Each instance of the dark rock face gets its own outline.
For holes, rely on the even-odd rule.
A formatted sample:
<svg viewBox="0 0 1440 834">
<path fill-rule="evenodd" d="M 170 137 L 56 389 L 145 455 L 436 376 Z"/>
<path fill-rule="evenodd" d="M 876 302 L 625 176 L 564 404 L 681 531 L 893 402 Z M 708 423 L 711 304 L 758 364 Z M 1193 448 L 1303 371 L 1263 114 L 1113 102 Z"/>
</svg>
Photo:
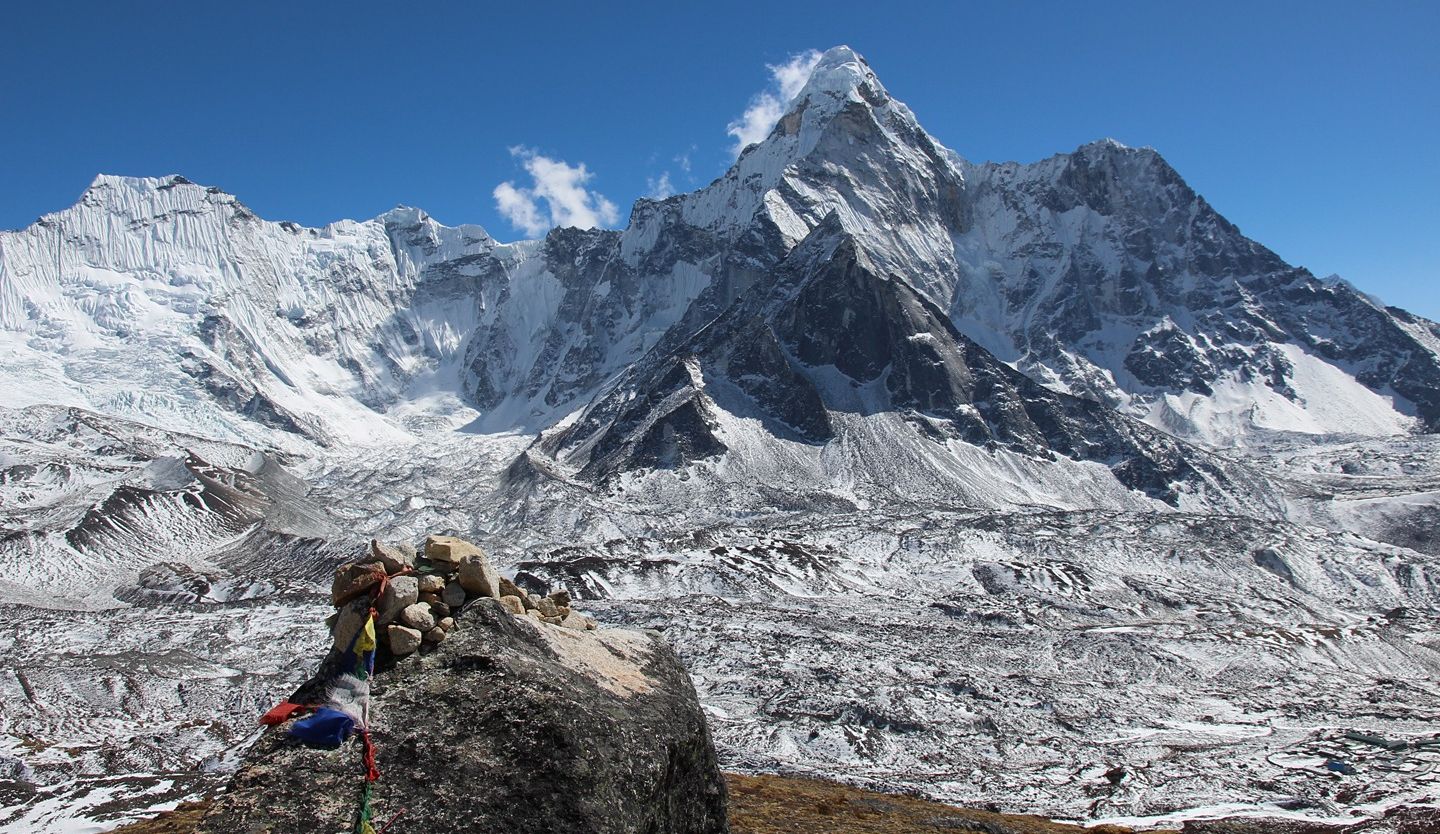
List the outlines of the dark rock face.
<svg viewBox="0 0 1440 834">
<path fill-rule="evenodd" d="M 693 337 L 665 354 L 651 354 L 569 429 L 540 444 L 551 454 L 579 454 L 582 478 L 603 482 L 620 472 L 677 465 L 724 453 L 727 449 L 715 433 L 714 408 L 759 418 L 772 434 L 823 443 L 833 436 L 833 414 L 899 411 L 920 432 L 938 439 L 953 438 L 1044 459 L 1060 456 L 1106 464 L 1122 484 L 1173 504 L 1186 484 L 1226 482 L 1230 476 L 1205 455 L 1148 426 L 1122 416 L 1102 404 L 1052 391 L 1002 362 L 956 329 L 944 313 L 900 275 L 883 276 L 833 217 L 820 226 L 763 282 Z"/>
<path fill-rule="evenodd" d="M 512 616 L 492 600 L 479 600 L 465 610 L 451 636 L 431 651 L 377 669 L 371 722 L 382 774 L 372 793 L 377 826 L 405 808 L 388 831 L 399 834 L 489 831 L 618 834 L 708 834 L 727 831 L 725 790 L 703 715 L 684 667 L 657 635 L 615 630 L 585 632 L 540 624 Z M 349 830 L 354 824 L 364 782 L 358 740 L 331 751 L 306 748 L 290 740 L 283 727 L 267 732 L 247 754 L 227 793 L 218 799 L 197 830 L 203 834 L 244 832 L 298 834 Z M 308 684 L 295 698 L 307 698 L 317 690 Z"/>
</svg>

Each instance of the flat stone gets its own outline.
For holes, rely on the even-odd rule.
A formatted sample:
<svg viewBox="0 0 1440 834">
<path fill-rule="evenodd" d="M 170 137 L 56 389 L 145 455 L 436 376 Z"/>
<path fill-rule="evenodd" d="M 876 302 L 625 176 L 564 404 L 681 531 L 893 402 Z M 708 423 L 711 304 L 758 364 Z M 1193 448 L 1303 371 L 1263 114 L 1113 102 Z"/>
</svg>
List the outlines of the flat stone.
<svg viewBox="0 0 1440 834">
<path fill-rule="evenodd" d="M 526 596 L 525 592 L 521 589 L 510 579 L 502 575 L 499 578 L 499 592 L 501 597 L 508 596 L 515 596 L 524 600 Z"/>
<path fill-rule="evenodd" d="M 425 632 L 423 636 L 423 641 L 432 644 L 438 643 L 445 639 L 447 632 L 438 625 Z"/>
<path fill-rule="evenodd" d="M 446 584 L 446 580 L 441 576 L 437 574 L 425 574 L 418 577 L 419 592 L 437 594 L 441 592 Z"/>
<path fill-rule="evenodd" d="M 403 609 L 399 614 L 399 620 L 404 625 L 417 630 L 423 633 L 435 627 L 436 622 L 429 605 L 422 603 L 416 603 Z"/>
<path fill-rule="evenodd" d="M 446 616 L 437 623 L 437 626 L 445 630 L 447 633 L 454 630 L 456 623 L 455 618 Z"/>
<path fill-rule="evenodd" d="M 464 557 L 459 564 L 458 580 L 465 590 L 472 595 L 499 599 L 500 595 L 500 576 L 482 552 Z"/>
<path fill-rule="evenodd" d="M 523 616 L 526 610 L 520 598 L 514 595 L 507 595 L 500 598 L 501 605 L 513 614 L 519 616 Z"/>
<path fill-rule="evenodd" d="M 397 576 L 388 580 L 377 609 L 378 613 L 377 625 L 385 625 L 394 621 L 404 609 L 418 602 L 418 582 L 414 576 Z"/>
<path fill-rule="evenodd" d="M 533 608 L 526 611 L 526 615 L 538 621 L 542 620 L 542 616 L 538 610 Z"/>
<path fill-rule="evenodd" d="M 386 629 L 392 653 L 397 656 L 403 656 L 413 653 L 420 647 L 422 640 L 422 632 L 405 626 L 392 624 Z"/>
<path fill-rule="evenodd" d="M 371 555 L 373 560 L 382 564 L 387 572 L 392 575 L 405 571 L 414 567 L 415 555 L 414 550 L 407 545 L 392 545 L 371 539 Z"/>
<path fill-rule="evenodd" d="M 556 616 L 552 617 L 546 616 L 541 616 L 540 620 L 545 623 L 553 625 L 560 625 L 562 621 L 560 617 Z"/>
<path fill-rule="evenodd" d="M 572 612 L 562 618 L 560 625 L 577 630 L 587 630 L 586 619 L 581 615 Z"/>
<path fill-rule="evenodd" d="M 458 582 L 452 580 L 445 588 L 441 596 L 441 601 L 453 610 L 462 606 L 466 599 L 466 589 Z"/>
<path fill-rule="evenodd" d="M 337 568 L 332 581 L 332 603 L 338 608 L 366 593 L 386 576 L 385 568 L 380 563 L 351 563 Z"/>
<path fill-rule="evenodd" d="M 426 539 L 425 555 L 433 563 L 440 564 L 456 565 L 466 557 L 477 555 L 483 557 L 483 551 L 473 544 L 457 537 L 432 535 Z"/>
</svg>

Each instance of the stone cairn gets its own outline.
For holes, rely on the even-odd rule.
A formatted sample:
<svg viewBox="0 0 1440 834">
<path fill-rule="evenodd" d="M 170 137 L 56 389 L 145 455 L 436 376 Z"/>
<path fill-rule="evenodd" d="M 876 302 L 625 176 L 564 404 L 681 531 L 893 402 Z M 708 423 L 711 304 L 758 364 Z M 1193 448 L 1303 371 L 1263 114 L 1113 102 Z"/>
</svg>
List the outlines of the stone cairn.
<svg viewBox="0 0 1440 834">
<path fill-rule="evenodd" d="M 347 651 L 368 617 L 374 587 L 383 583 L 383 590 L 375 603 L 377 636 L 397 658 L 409 655 L 425 645 L 439 644 L 456 626 L 456 617 L 467 603 L 478 598 L 494 598 L 514 616 L 533 619 L 538 626 L 551 626 L 581 630 L 595 630 L 596 620 L 572 610 L 569 593 L 562 590 L 543 597 L 525 591 L 497 572 L 480 547 L 456 537 L 433 535 L 426 538 L 421 555 L 410 544 L 387 544 L 372 540 L 369 555 L 335 569 L 331 598 L 338 611 L 328 619 L 337 651 Z"/>
</svg>

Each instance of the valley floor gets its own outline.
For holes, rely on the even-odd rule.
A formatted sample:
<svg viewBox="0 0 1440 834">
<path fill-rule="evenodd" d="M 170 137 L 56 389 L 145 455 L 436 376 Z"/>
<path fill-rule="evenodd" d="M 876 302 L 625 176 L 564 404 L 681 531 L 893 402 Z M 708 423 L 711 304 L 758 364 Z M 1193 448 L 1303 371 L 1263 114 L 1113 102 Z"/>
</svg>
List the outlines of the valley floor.
<svg viewBox="0 0 1440 834">
<path fill-rule="evenodd" d="M 82 525 L 97 543 L 83 559 L 64 546 L 64 531 L 112 478 L 143 467 L 158 489 L 179 477 L 149 460 L 176 440 L 158 436 L 136 453 L 134 439 L 107 424 L 92 432 L 58 431 L 54 445 L 31 439 L 6 446 L 18 463 L 0 490 L 6 523 L 39 530 L 0 541 L 0 709 L 0 833 L 106 829 L 217 790 L 253 733 L 255 717 L 301 681 L 324 644 L 322 581 L 358 535 L 410 540 L 448 529 L 475 536 L 507 572 L 570 588 L 604 624 L 661 629 L 690 668 L 726 768 L 747 773 L 797 772 L 956 803 L 1093 823 L 1175 825 L 1200 808 L 1359 822 L 1440 792 L 1440 569 L 1433 538 L 1440 437 L 1272 445 L 1249 456 L 1292 484 L 1292 522 L 1230 514 L 1029 507 L 998 511 L 871 501 L 865 509 L 728 510 L 724 501 L 677 506 L 563 489 L 502 502 L 493 492 L 497 474 L 523 445 L 464 437 L 372 457 L 301 462 L 309 496 L 287 500 L 286 528 L 341 530 L 322 547 L 241 528 L 230 539 L 197 539 L 189 504 L 141 493 L 124 519 Z M 245 461 L 238 452 L 204 448 L 210 462 Z M 215 477 L 200 497 L 227 498 Z"/>
</svg>

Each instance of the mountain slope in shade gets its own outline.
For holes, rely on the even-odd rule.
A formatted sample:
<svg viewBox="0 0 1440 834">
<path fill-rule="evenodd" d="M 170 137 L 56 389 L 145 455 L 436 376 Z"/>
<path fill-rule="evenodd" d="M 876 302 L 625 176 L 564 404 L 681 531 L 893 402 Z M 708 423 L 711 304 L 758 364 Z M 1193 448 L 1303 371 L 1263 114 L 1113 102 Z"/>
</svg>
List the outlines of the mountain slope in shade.
<svg viewBox="0 0 1440 834">
<path fill-rule="evenodd" d="M 1086 505 L 1141 505 L 1140 495 L 1178 506 L 1188 499 L 1212 507 L 1242 493 L 1251 507 L 1265 491 L 1262 480 L 1096 403 L 1045 389 L 955 330 L 943 312 L 897 274 L 885 275 L 833 214 L 757 285 L 702 330 L 672 346 L 666 343 L 635 365 L 571 423 L 539 445 L 584 480 L 613 481 L 623 473 L 702 466 L 695 479 L 718 478 L 740 483 L 787 484 L 861 499 L 903 495 L 910 501 L 944 500 L 970 506 L 1039 502 L 1045 495 Z M 1057 482 L 1071 485 L 1076 494 L 1066 500 Z"/>
</svg>

